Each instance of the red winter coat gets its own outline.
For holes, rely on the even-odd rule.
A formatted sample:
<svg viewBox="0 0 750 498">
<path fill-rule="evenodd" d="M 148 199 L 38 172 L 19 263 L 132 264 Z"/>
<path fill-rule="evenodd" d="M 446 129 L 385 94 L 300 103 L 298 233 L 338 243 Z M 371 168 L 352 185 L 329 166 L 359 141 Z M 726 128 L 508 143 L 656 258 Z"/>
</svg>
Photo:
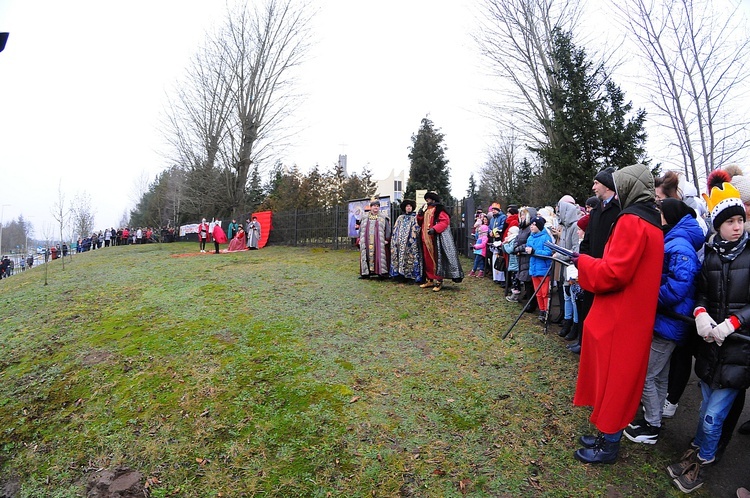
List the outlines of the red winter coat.
<svg viewBox="0 0 750 498">
<path fill-rule="evenodd" d="M 204 222 L 200 224 L 198 228 L 198 232 L 199 240 L 204 239 L 208 239 L 209 235 L 209 224 Z M 204 234 L 205 232 L 205 237 L 203 236 Z"/>
<path fill-rule="evenodd" d="M 635 416 L 641 397 L 646 375 L 656 311 L 663 259 L 664 247 L 662 230 L 635 214 L 623 213 L 618 219 L 607 242 L 601 259 L 582 254 L 578 262 L 580 286 L 595 294 L 592 307 L 584 323 L 583 341 L 574 404 L 594 406 L 590 420 L 602 433 L 614 433 L 626 427 Z"/>
</svg>

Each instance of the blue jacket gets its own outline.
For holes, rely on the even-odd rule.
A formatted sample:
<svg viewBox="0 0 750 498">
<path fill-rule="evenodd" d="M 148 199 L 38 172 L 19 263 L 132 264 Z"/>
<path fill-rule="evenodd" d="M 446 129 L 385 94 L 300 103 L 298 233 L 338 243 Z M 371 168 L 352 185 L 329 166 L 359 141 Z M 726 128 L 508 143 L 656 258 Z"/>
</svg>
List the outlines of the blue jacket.
<svg viewBox="0 0 750 498">
<path fill-rule="evenodd" d="M 551 256 L 553 252 L 552 250 L 544 245 L 544 242 L 548 241 L 552 242 L 552 239 L 547 230 L 545 228 L 539 232 L 530 234 L 526 244 L 529 247 L 533 249 L 532 255 L 530 259 L 529 274 L 536 277 L 544 277 L 551 266 L 552 260 L 536 257 L 533 255 L 547 256 Z"/>
<path fill-rule="evenodd" d="M 704 240 L 703 232 L 695 218 L 687 214 L 664 237 L 665 244 L 664 259 L 658 302 L 659 309 L 667 309 L 682 315 L 691 316 L 695 305 L 696 276 L 700 272 L 701 264 L 696 252 L 702 247 Z M 666 339 L 682 343 L 687 338 L 689 323 L 657 313 L 654 328 L 655 333 Z"/>
</svg>

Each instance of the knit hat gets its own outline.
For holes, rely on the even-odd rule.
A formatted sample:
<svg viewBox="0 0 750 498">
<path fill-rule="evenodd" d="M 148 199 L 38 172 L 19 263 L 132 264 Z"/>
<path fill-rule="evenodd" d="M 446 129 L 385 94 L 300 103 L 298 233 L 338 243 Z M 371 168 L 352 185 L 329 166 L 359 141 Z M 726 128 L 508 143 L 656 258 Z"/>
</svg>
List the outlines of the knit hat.
<svg viewBox="0 0 750 498">
<path fill-rule="evenodd" d="M 742 175 L 734 175 L 731 180 L 731 184 L 739 191 L 740 197 L 743 203 L 750 203 L 750 179 Z"/>
<path fill-rule="evenodd" d="M 686 216 L 689 215 L 695 219 L 696 215 L 695 211 L 682 201 L 672 198 L 667 198 L 662 200 L 660 209 L 669 230 L 673 227 Z"/>
<path fill-rule="evenodd" d="M 546 220 L 541 216 L 536 216 L 531 220 L 531 224 L 534 224 L 540 231 L 544 229 L 544 224 L 545 226 Z"/>
<path fill-rule="evenodd" d="M 718 186 L 711 187 L 710 195 L 702 194 L 710 213 L 714 229 L 718 231 L 723 222 L 734 216 L 741 215 L 744 221 L 746 217 L 745 209 L 741 199 L 739 191 L 730 182 L 725 182 Z"/>
<path fill-rule="evenodd" d="M 479 228 L 479 233 L 486 234 L 488 233 L 489 229 L 490 228 L 486 225 L 481 225 Z"/>
<path fill-rule="evenodd" d="M 509 227 L 506 235 L 506 239 L 510 238 L 515 237 L 519 234 L 519 229 L 516 225 Z"/>
<path fill-rule="evenodd" d="M 509 204 L 507 210 L 509 214 L 518 214 L 519 210 L 518 206 L 514 204 L 511 204 L 510 206 Z"/>
<path fill-rule="evenodd" d="M 614 180 L 613 178 L 614 168 L 608 167 L 596 174 L 594 180 L 604 185 L 609 189 L 613 191 L 616 191 Z"/>
<path fill-rule="evenodd" d="M 578 228 L 579 228 L 585 232 L 588 226 L 590 218 L 591 217 L 587 214 L 580 218 L 577 222 L 577 224 Z"/>
<path fill-rule="evenodd" d="M 585 205 L 592 208 L 596 208 L 599 204 L 599 200 L 596 196 L 592 196 L 586 200 Z"/>
<path fill-rule="evenodd" d="M 572 204 L 575 204 L 575 200 L 572 196 L 568 195 L 564 195 L 564 196 L 560 198 L 559 203 L 563 203 L 564 202 Z"/>
</svg>

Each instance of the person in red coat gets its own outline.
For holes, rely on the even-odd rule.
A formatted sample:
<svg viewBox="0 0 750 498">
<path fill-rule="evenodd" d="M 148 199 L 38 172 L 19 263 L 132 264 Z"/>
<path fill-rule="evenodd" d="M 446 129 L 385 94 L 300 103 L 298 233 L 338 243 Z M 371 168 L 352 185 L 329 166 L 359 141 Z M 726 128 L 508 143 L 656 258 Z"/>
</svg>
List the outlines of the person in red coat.
<svg viewBox="0 0 750 498">
<path fill-rule="evenodd" d="M 573 258 L 579 270 L 579 284 L 594 295 L 593 305 L 584 323 L 584 332 L 574 405 L 593 407 L 590 420 L 601 433 L 596 436 L 581 436 L 580 441 L 583 446 L 575 452 L 575 458 L 585 463 L 614 463 L 617 458 L 622 431 L 634 417 L 639 405 L 646 376 L 659 290 L 663 260 L 664 246 L 660 214 L 654 202 L 654 178 L 647 166 L 638 163 L 613 172 L 613 178 L 622 209 L 615 222 L 600 259 L 584 254 Z"/>
<path fill-rule="evenodd" d="M 425 288 L 432 287 L 433 291 L 438 292 L 442 287 L 444 278 L 449 278 L 456 282 L 461 282 L 464 276 L 450 229 L 450 217 L 441 203 L 437 192 L 428 191 L 424 196 L 426 205 L 421 208 L 417 215 L 417 223 L 420 228 L 423 257 L 426 280 L 420 287 Z"/>
</svg>

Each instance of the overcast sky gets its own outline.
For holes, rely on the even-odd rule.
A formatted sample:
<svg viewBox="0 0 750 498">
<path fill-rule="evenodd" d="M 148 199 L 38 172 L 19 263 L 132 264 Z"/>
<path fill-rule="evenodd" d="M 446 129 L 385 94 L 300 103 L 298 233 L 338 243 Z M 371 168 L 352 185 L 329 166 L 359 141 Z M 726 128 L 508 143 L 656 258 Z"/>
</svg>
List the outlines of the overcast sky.
<svg viewBox="0 0 750 498">
<path fill-rule="evenodd" d="M 22 215 L 34 225 L 39 238 L 45 223 L 52 224 L 51 210 L 61 190 L 69 203 L 79 192 L 89 194 L 96 213 L 95 227 L 117 226 L 126 211 L 134 207 L 138 188 L 165 168 L 164 141 L 160 124 L 167 99 L 208 31 L 224 18 L 225 0 L 132 0 L 125 2 L 94 0 L 0 0 L 0 31 L 11 32 L 6 49 L 0 55 L 0 211 L 6 223 Z M 473 18 L 467 6 L 476 6 L 477 1 L 391 0 L 369 3 L 346 0 L 314 0 L 321 9 L 315 21 L 317 39 L 305 68 L 302 90 L 308 97 L 297 111 L 294 122 L 302 128 L 293 147 L 278 159 L 306 171 L 317 163 L 324 171 L 333 165 L 341 152 L 348 155 L 349 172 L 360 172 L 368 164 L 377 179 L 408 168 L 408 149 L 423 117 L 428 116 L 444 134 L 454 196 L 464 196 L 470 174 L 480 169 L 492 136 L 493 123 L 483 116 L 487 87 L 493 84 L 484 74 L 471 39 Z M 582 28 L 600 40 L 616 40 L 600 11 L 585 20 Z M 628 92 L 628 84 L 614 77 Z"/>
<path fill-rule="evenodd" d="M 91 196 L 98 228 L 119 224 L 124 212 L 134 206 L 137 188 L 165 168 L 163 136 L 159 130 L 165 102 L 207 32 L 223 19 L 224 0 L 137 0 L 125 2 L 103 2 L 99 0 L 0 0 L 0 31 L 11 32 L 6 49 L 0 55 L 0 166 L 4 180 L 0 195 L 3 219 L 7 222 L 23 215 L 35 226 L 38 237 L 44 223 L 52 223 L 51 211 L 61 190 L 69 203 L 80 192 Z M 389 0 L 367 5 L 346 0 L 318 0 L 320 11 L 316 19 L 317 39 L 306 66 L 303 90 L 307 99 L 294 118 L 302 130 L 296 143 L 280 159 L 307 172 L 315 163 L 328 170 L 342 152 L 348 155 L 349 171 L 360 172 L 368 164 L 376 177 L 385 177 L 393 170 L 408 169 L 408 148 L 422 118 L 428 115 L 446 136 L 454 193 L 461 196 L 467 187 L 469 173 L 481 166 L 490 126 L 480 115 L 481 83 L 477 70 L 478 63 L 467 36 L 470 17 L 462 2 L 403 1 Z"/>
</svg>

